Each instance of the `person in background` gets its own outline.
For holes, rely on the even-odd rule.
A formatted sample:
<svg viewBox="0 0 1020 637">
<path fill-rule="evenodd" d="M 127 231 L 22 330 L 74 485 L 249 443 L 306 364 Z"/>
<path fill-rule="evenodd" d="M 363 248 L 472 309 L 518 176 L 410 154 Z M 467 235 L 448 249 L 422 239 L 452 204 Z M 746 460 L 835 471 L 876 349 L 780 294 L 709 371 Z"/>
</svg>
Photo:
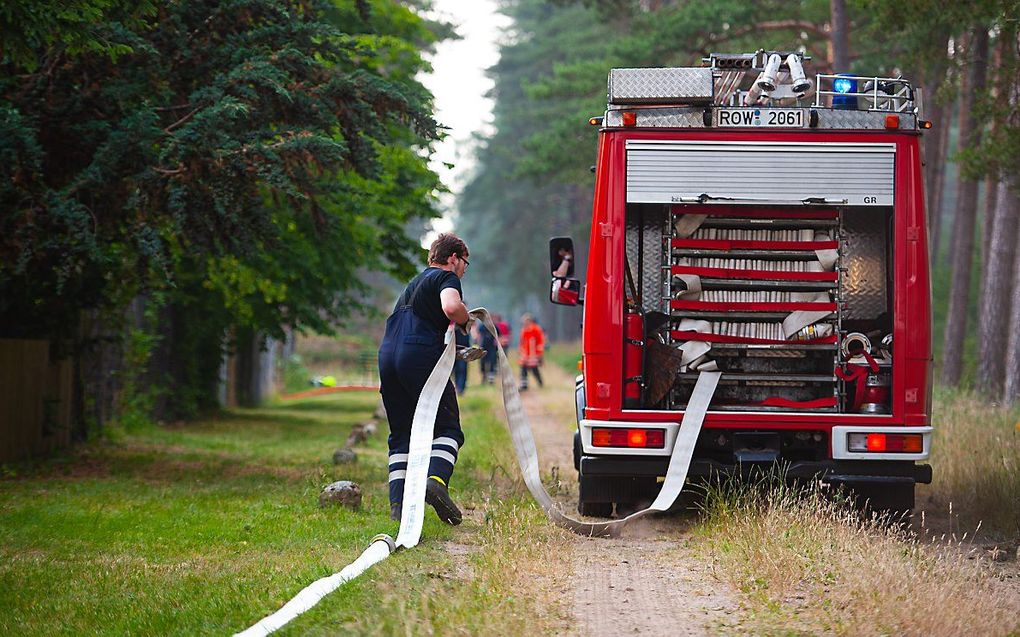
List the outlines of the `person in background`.
<svg viewBox="0 0 1020 637">
<path fill-rule="evenodd" d="M 500 344 L 505 350 L 509 347 L 511 339 L 511 326 L 503 319 L 501 315 L 495 314 L 497 315 L 493 315 L 493 321 L 498 333 L 498 339 Z"/>
<path fill-rule="evenodd" d="M 389 318 L 378 356 L 382 398 L 390 431 L 388 442 L 390 516 L 395 520 L 400 520 L 413 416 L 423 387 L 443 352 L 446 333 L 451 321 L 462 332 L 469 330 L 472 320 L 462 298 L 461 279 L 467 270 L 469 252 L 465 243 L 453 233 L 442 233 L 432 244 L 429 251 L 428 267 L 410 282 L 396 303 Z M 450 496 L 447 486 L 453 473 L 458 453 L 464 442 L 455 387 L 447 380 L 435 420 L 425 499 L 444 522 L 457 526 L 462 520 L 461 512 Z"/>
<path fill-rule="evenodd" d="M 482 379 L 483 384 L 493 384 L 495 380 L 498 364 L 498 354 L 496 344 L 496 336 L 489 332 L 485 325 L 477 322 L 478 330 L 478 336 L 481 347 L 486 350 L 485 356 L 480 360 Z"/>
<path fill-rule="evenodd" d="M 519 390 L 528 390 L 528 373 L 533 374 L 540 387 L 544 385 L 539 369 L 542 363 L 545 344 L 545 337 L 544 332 L 530 314 L 523 314 L 522 319 L 523 325 L 521 330 L 519 348 L 521 373 Z"/>
<path fill-rule="evenodd" d="M 453 373 L 454 384 L 458 395 L 463 395 L 466 390 L 468 367 L 467 361 L 458 357 L 454 360 Z M 467 333 L 463 333 L 459 330 L 455 330 L 456 338 L 456 345 L 459 347 L 469 347 L 471 343 L 471 339 Z"/>
</svg>

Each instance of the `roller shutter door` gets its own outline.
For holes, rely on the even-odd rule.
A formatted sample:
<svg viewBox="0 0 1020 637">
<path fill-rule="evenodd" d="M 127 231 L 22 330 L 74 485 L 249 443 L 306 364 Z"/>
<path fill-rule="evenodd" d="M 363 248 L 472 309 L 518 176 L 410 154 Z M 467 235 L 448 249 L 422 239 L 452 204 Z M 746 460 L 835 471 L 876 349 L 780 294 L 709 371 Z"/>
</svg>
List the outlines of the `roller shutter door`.
<svg viewBox="0 0 1020 637">
<path fill-rule="evenodd" d="M 642 141 L 630 140 L 626 142 L 627 160 L 627 202 L 632 203 L 680 203 L 698 201 L 729 204 L 793 203 L 808 200 L 859 206 L 893 206 L 895 145 L 887 143 L 734 142 L 678 141 Z"/>
</svg>

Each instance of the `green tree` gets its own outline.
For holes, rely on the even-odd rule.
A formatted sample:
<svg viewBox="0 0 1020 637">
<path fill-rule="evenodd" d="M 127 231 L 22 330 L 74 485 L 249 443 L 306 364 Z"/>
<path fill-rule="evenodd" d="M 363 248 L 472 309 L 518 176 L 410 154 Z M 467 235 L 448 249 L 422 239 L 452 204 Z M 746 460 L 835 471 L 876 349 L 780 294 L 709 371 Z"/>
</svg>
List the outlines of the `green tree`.
<svg viewBox="0 0 1020 637">
<path fill-rule="evenodd" d="M 87 32 L 102 34 L 101 46 L 77 44 L 78 22 L 52 37 L 25 37 L 0 66 L 0 209 L 0 335 L 53 338 L 74 338 L 81 311 L 100 311 L 116 318 L 137 294 L 166 299 L 161 326 L 168 372 L 176 388 L 194 388 L 194 406 L 209 400 L 226 328 L 280 332 L 284 326 L 327 329 L 359 303 L 362 273 L 377 270 L 407 274 L 421 261 L 421 248 L 405 229 L 435 214 L 436 176 L 425 167 L 430 146 L 438 133 L 431 115 L 431 95 L 413 78 L 427 67 L 420 54 L 445 31 L 397 1 L 311 0 L 191 0 L 169 3 L 130 22 L 119 18 L 119 3 L 97 1 Z M 35 12 L 6 12 L 3 32 L 45 23 Z"/>
</svg>

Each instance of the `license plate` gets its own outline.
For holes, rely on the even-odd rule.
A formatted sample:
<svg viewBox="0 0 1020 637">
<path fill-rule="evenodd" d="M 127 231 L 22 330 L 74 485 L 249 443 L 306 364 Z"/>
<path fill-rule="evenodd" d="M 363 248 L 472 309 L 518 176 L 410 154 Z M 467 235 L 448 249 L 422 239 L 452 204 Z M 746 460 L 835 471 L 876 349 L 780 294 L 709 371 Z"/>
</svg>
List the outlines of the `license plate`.
<svg viewBox="0 0 1020 637">
<path fill-rule="evenodd" d="M 714 126 L 719 127 L 786 128 L 803 128 L 807 126 L 806 109 L 761 108 L 721 108 L 714 111 Z"/>
</svg>

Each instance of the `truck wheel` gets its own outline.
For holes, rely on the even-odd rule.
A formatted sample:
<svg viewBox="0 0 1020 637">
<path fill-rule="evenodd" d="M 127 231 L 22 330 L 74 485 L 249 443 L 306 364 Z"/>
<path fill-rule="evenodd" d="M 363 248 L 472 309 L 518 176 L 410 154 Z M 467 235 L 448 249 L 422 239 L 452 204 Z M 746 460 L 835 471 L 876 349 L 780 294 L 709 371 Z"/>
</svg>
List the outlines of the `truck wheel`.
<svg viewBox="0 0 1020 637">
<path fill-rule="evenodd" d="M 616 509 L 617 517 L 622 519 L 644 508 L 633 502 L 620 502 L 616 504 Z"/>
<path fill-rule="evenodd" d="M 890 484 L 862 486 L 855 486 L 853 490 L 859 505 L 866 507 L 868 511 L 889 516 L 891 520 L 909 521 L 915 503 L 914 496 L 915 486 L 912 482 L 908 484 Z"/>
<path fill-rule="evenodd" d="M 573 440 L 573 459 L 575 470 L 580 471 L 581 446 L 580 433 L 578 430 L 574 435 Z"/>
<path fill-rule="evenodd" d="M 628 480 L 626 498 L 616 499 L 616 515 L 619 519 L 641 510 L 649 507 L 656 497 L 660 488 L 655 478 L 632 478 Z"/>
<path fill-rule="evenodd" d="M 578 512 L 582 515 L 596 517 L 608 518 L 612 516 L 613 508 L 613 503 L 589 502 L 578 502 Z"/>
<path fill-rule="evenodd" d="M 586 475 L 583 471 L 579 471 L 579 480 L 578 512 L 583 515 L 602 517 L 611 517 L 613 509 L 612 494 L 613 482 L 605 477 Z"/>
</svg>

